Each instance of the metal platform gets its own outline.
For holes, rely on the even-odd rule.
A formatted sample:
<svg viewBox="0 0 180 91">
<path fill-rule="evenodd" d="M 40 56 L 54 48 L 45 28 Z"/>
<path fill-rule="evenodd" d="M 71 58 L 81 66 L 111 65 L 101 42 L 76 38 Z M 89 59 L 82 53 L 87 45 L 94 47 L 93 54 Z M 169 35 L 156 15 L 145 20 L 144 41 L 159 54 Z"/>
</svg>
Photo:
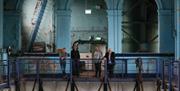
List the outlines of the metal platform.
<svg viewBox="0 0 180 91">
<path fill-rule="evenodd" d="M 12 79 L 16 78 L 17 81 L 34 81 L 38 79 L 42 81 L 52 81 L 65 82 L 69 82 L 72 86 L 76 82 L 98 82 L 102 83 L 103 81 L 105 88 L 109 81 L 110 82 L 120 83 L 123 82 L 135 82 L 135 79 L 137 75 L 137 71 L 135 63 L 135 60 L 140 57 L 142 58 L 143 62 L 143 68 L 142 75 L 143 81 L 156 81 L 158 77 L 162 80 L 163 86 L 166 80 L 169 84 L 172 83 L 177 85 L 175 86 L 180 86 L 178 85 L 179 79 L 179 61 L 174 61 L 174 55 L 172 54 L 157 54 L 159 55 L 151 54 L 121 54 L 117 54 L 116 58 L 116 62 L 114 70 L 114 75 L 110 78 L 108 75 L 106 68 L 106 64 L 104 63 L 101 64 L 102 71 L 101 76 L 100 78 L 95 77 L 95 72 L 93 68 L 94 63 L 85 62 L 81 63 L 80 68 L 80 76 L 78 77 L 72 75 L 72 63 L 70 58 L 67 58 L 66 63 L 66 77 L 63 76 L 59 58 L 55 53 L 52 57 L 48 54 L 40 54 L 44 56 L 36 56 L 36 54 L 31 55 L 29 54 L 25 56 L 18 57 L 15 59 L 10 60 L 10 64 L 8 66 L 13 69 L 10 69 Z M 80 61 L 89 60 L 94 60 L 92 59 L 80 59 Z M 4 82 L 0 87 L 5 87 Z M 170 88 L 173 88 L 173 85 L 169 85 Z"/>
</svg>

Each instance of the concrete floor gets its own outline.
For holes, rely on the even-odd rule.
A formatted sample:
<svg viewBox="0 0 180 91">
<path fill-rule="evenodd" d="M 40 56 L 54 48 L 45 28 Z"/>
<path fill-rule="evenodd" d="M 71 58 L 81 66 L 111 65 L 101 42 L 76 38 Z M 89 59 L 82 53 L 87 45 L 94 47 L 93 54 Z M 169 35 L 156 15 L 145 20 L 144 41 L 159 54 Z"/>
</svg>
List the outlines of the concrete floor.
<svg viewBox="0 0 180 91">
<path fill-rule="evenodd" d="M 65 91 L 66 86 L 67 82 L 53 81 L 44 81 L 43 85 L 44 91 Z M 133 91 L 134 85 L 136 83 L 132 82 L 110 82 L 110 83 L 112 90 L 113 91 Z M 80 91 L 98 91 L 99 85 L 100 87 L 100 82 L 76 82 L 77 86 L 79 90 Z M 156 89 L 155 82 L 145 82 L 143 83 L 144 89 L 144 91 L 156 91 Z M 24 82 L 21 87 L 21 91 L 32 91 L 32 89 L 34 82 L 30 81 L 26 82 Z M 14 86 L 12 86 L 11 89 L 11 91 L 14 91 Z M 69 86 L 68 91 L 70 91 L 70 87 Z M 103 91 L 103 87 L 102 86 L 101 91 Z M 38 91 L 36 87 L 35 91 Z M 2 90 L 5 91 L 9 91 L 7 90 Z"/>
</svg>

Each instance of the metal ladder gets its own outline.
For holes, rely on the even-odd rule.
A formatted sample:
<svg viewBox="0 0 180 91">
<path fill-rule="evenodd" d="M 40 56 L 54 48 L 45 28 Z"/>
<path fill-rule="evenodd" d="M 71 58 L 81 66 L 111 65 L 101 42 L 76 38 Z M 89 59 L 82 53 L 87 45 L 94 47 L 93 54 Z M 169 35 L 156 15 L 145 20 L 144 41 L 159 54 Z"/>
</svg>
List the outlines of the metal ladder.
<svg viewBox="0 0 180 91">
<path fill-rule="evenodd" d="M 28 46 L 28 51 L 31 51 L 33 44 L 37 36 L 40 25 L 44 14 L 47 3 L 47 0 L 38 0 L 36 4 L 35 11 L 34 9 L 33 17 L 31 21 L 32 25 L 34 26 L 30 40 L 30 42 Z"/>
</svg>

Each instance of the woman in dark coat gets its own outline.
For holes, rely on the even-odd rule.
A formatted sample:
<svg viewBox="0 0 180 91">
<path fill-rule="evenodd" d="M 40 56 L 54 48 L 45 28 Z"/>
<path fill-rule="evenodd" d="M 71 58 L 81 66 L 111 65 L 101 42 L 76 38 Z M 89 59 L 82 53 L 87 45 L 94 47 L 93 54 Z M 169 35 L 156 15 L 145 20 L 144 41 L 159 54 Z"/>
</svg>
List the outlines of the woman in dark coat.
<svg viewBox="0 0 180 91">
<path fill-rule="evenodd" d="M 78 50 L 78 46 L 79 45 L 75 44 L 71 47 L 73 48 L 71 52 L 72 66 L 72 71 L 73 75 L 74 75 L 79 77 L 80 71 L 79 73 L 80 67 L 79 63 L 80 65 L 80 55 Z"/>
</svg>

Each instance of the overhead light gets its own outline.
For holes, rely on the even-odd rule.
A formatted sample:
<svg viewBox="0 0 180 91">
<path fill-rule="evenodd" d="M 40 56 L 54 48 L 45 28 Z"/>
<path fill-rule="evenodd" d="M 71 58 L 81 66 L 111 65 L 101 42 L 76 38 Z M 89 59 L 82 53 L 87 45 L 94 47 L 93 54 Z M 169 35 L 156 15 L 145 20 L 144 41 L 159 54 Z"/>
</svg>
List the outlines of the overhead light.
<svg viewBox="0 0 180 91">
<path fill-rule="evenodd" d="M 101 40 L 101 37 L 96 37 L 95 40 Z"/>
<path fill-rule="evenodd" d="M 85 14 L 91 14 L 91 8 L 88 7 L 88 0 L 85 0 Z"/>
<path fill-rule="evenodd" d="M 85 14 L 91 14 L 91 9 L 85 9 Z"/>
</svg>

